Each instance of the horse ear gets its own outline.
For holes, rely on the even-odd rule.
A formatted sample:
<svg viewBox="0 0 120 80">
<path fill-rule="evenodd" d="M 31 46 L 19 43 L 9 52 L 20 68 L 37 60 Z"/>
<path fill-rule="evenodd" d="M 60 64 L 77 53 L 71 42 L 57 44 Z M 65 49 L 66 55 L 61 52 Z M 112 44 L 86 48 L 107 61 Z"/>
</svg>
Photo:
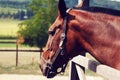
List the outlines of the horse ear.
<svg viewBox="0 0 120 80">
<path fill-rule="evenodd" d="M 63 19 L 66 15 L 66 9 L 67 11 L 66 5 L 64 0 L 59 0 L 58 7 L 61 18 L 62 17 Z"/>
</svg>

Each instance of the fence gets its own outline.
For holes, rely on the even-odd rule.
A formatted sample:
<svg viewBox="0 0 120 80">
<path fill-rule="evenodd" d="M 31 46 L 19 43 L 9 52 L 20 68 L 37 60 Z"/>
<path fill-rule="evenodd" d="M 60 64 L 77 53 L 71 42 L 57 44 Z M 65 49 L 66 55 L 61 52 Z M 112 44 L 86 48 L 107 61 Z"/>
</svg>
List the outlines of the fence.
<svg viewBox="0 0 120 80">
<path fill-rule="evenodd" d="M 41 52 L 41 50 L 39 49 L 19 49 L 19 44 L 17 40 L 10 40 L 12 41 L 8 40 L 10 41 L 4 41 L 6 40 L 2 41 L 4 40 L 0 41 L 0 43 L 5 44 L 16 44 L 16 48 L 14 49 L 0 49 L 0 52 L 16 52 L 16 66 L 18 66 L 18 52 Z"/>
<path fill-rule="evenodd" d="M 79 56 L 76 57 L 71 60 L 70 71 L 69 80 L 86 80 L 85 77 L 85 68 L 86 68 L 104 77 L 108 79 L 109 80 L 120 80 L 120 71 L 117 70 L 102 64 L 101 64 L 98 62 L 94 60 L 84 57 L 79 55 Z"/>
</svg>

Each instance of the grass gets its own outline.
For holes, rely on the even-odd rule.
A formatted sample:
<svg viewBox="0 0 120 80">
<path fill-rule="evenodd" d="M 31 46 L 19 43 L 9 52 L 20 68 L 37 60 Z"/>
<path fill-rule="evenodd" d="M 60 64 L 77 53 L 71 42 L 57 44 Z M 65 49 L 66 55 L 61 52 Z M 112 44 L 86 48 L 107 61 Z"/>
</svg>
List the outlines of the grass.
<svg viewBox="0 0 120 80">
<path fill-rule="evenodd" d="M 41 73 L 37 63 L 33 64 L 29 64 L 16 67 L 17 66 L 10 66 L 4 67 L 0 65 L 0 74 L 35 74 L 33 75 L 37 74 L 35 75 L 40 75 Z"/>
<path fill-rule="evenodd" d="M 9 13 L 7 12 L 13 13 L 17 13 L 18 11 L 18 9 L 6 7 L 5 8 L 1 7 L 0 8 L 0 12 Z"/>
<path fill-rule="evenodd" d="M 4 44 L 0 43 L 0 48 L 15 48 L 16 46 L 16 44 L 11 43 L 7 44 Z M 28 45 L 19 44 L 18 47 L 19 49 L 19 47 L 22 48 L 30 48 L 30 46 Z"/>
<path fill-rule="evenodd" d="M 16 68 L 15 64 L 16 66 L 16 53 L 14 52 L 0 52 L 1 56 L 0 57 L 0 74 L 6 74 L 4 73 L 11 74 L 41 74 L 40 71 L 38 63 L 40 55 L 40 53 L 30 52 L 26 52 L 22 53 L 24 52 L 19 52 L 18 56 L 19 54 L 18 61 L 18 65 Z"/>
<path fill-rule="evenodd" d="M 15 47 L 17 45 L 15 44 L 4 44 L 0 43 L 0 48 L 6 48 Z"/>
<path fill-rule="evenodd" d="M 17 32 L 19 29 L 18 24 L 22 21 L 8 19 L 0 19 L 0 35 L 3 36 L 17 36 Z"/>
</svg>

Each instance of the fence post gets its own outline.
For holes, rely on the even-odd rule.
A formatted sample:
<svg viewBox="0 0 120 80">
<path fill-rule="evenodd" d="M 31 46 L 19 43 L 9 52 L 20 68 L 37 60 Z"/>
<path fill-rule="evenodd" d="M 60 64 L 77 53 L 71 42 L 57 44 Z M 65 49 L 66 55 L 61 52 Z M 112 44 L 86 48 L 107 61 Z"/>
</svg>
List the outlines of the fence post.
<svg viewBox="0 0 120 80">
<path fill-rule="evenodd" d="M 77 64 L 73 61 L 71 59 L 70 64 L 70 68 L 69 72 L 70 70 L 69 75 L 69 80 L 86 80 L 85 73 L 85 67 L 82 66 Z M 84 53 L 81 53 L 82 56 L 86 56 L 86 53 L 82 52 Z M 78 58 L 77 60 L 79 62 L 80 62 Z"/>
<path fill-rule="evenodd" d="M 18 65 L 18 44 L 19 44 L 17 39 L 16 44 L 16 68 Z"/>
<path fill-rule="evenodd" d="M 39 48 L 40 52 L 40 60 L 41 58 L 41 53 L 43 52 L 43 48 L 41 48 L 43 47 Z"/>
<path fill-rule="evenodd" d="M 81 66 L 76 64 L 76 68 L 78 76 L 79 76 L 79 80 L 86 80 L 85 73 L 85 68 Z"/>
<path fill-rule="evenodd" d="M 70 61 L 70 69 L 69 76 L 69 80 L 79 80 L 79 78 L 77 72 L 76 67 L 74 62 Z"/>
<path fill-rule="evenodd" d="M 85 70 L 82 66 L 78 65 L 72 61 L 70 61 L 70 69 L 69 76 L 69 80 L 86 80 L 85 74 Z"/>
</svg>

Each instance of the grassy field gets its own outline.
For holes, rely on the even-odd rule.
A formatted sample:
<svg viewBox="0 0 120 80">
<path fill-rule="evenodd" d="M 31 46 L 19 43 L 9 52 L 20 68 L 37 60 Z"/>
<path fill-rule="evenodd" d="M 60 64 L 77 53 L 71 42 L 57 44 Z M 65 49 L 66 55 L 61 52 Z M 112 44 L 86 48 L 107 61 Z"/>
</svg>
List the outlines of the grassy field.
<svg viewBox="0 0 120 80">
<path fill-rule="evenodd" d="M 0 7 L 0 12 L 9 13 L 7 12 L 13 13 L 17 13 L 18 10 L 14 8 L 4 7 L 6 8 Z"/>
<path fill-rule="evenodd" d="M 40 55 L 40 53 L 28 52 L 19 52 L 18 62 L 18 66 L 16 68 L 15 64 L 16 66 L 16 53 L 14 52 L 0 52 L 0 74 L 41 74 L 40 71 L 38 63 Z"/>
<path fill-rule="evenodd" d="M 15 48 L 16 46 L 17 45 L 12 43 L 6 44 L 4 44 L 0 43 L 0 48 Z M 30 48 L 30 46 L 28 45 L 19 44 L 19 47 L 22 48 Z"/>
<path fill-rule="evenodd" d="M 17 36 L 17 32 L 19 28 L 18 25 L 21 21 L 16 20 L 4 19 L 0 19 L 0 37 L 1 35 L 4 36 Z"/>
</svg>

